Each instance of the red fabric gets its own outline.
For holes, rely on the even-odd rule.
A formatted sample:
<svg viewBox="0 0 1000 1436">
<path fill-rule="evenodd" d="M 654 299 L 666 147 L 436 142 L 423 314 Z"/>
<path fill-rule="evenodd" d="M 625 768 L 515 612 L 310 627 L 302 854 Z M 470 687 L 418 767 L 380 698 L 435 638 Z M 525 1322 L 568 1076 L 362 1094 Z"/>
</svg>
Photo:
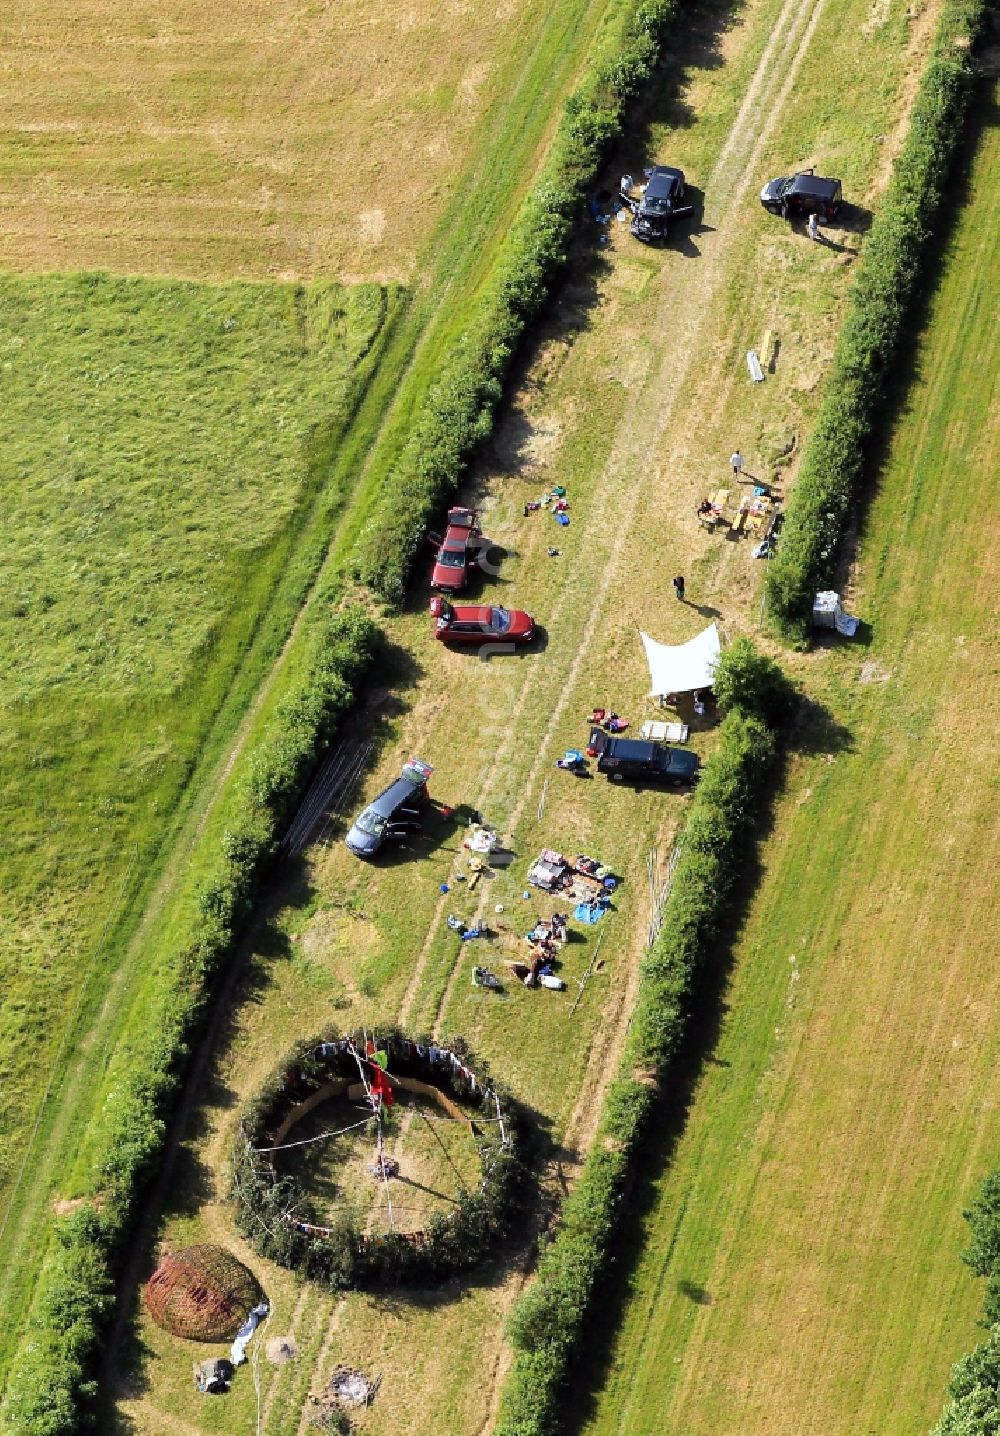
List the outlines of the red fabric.
<svg viewBox="0 0 1000 1436">
<path fill-rule="evenodd" d="M 393 1105 L 395 1100 L 393 1087 L 386 1073 L 376 1064 L 372 1062 L 371 1067 L 370 1089 L 373 1097 L 378 1096 L 386 1107 Z"/>
</svg>

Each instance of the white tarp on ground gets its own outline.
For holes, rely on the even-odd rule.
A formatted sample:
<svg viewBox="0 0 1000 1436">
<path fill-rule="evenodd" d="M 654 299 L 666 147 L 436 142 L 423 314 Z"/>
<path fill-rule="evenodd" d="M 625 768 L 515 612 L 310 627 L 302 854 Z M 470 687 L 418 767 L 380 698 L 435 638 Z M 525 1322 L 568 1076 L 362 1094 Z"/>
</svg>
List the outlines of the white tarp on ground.
<svg viewBox="0 0 1000 1436">
<path fill-rule="evenodd" d="M 651 697 L 688 692 L 712 686 L 715 668 L 721 652 L 721 645 L 717 626 L 713 623 L 696 637 L 681 645 L 669 646 L 658 642 L 642 631 L 640 634 L 645 649 L 651 677 Z"/>
<path fill-rule="evenodd" d="M 251 1310 L 245 1322 L 238 1332 L 231 1348 L 230 1360 L 235 1367 L 241 1364 L 246 1360 L 246 1349 L 256 1329 L 269 1313 L 269 1305 L 267 1301 L 263 1301 Z"/>
</svg>

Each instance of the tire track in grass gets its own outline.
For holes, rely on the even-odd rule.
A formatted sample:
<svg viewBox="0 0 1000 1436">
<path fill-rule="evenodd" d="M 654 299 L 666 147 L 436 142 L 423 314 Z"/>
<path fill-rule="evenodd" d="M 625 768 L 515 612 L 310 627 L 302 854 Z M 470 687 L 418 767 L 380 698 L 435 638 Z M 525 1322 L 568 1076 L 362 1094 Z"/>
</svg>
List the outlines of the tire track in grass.
<svg viewBox="0 0 1000 1436">
<path fill-rule="evenodd" d="M 267 1430 L 278 1393 L 281 1388 L 280 1374 L 284 1368 L 276 1367 L 261 1408 L 261 1430 Z M 289 1334 L 297 1330 L 311 1293 L 310 1285 L 304 1282 L 291 1312 L 287 1325 Z M 273 1310 L 269 1315 L 269 1328 L 273 1320 Z"/>
<path fill-rule="evenodd" d="M 315 1373 L 320 1373 L 330 1354 L 331 1348 L 347 1305 L 347 1298 L 341 1297 L 337 1302 L 330 1316 L 318 1351 L 311 1363 L 311 1370 Z M 304 1401 L 300 1418 L 295 1428 L 296 1436 L 305 1436 L 311 1425 L 311 1411 L 308 1401 Z"/>
<path fill-rule="evenodd" d="M 681 301 L 664 286 L 656 325 L 662 326 L 669 309 L 673 329 L 659 327 L 659 332 L 685 332 L 679 361 L 673 348 L 668 349 L 627 416 L 618 424 L 614 447 L 599 488 L 627 492 L 616 537 L 603 558 L 590 612 L 519 798 L 504 827 L 513 834 L 537 790 L 552 738 L 567 708 L 604 614 L 612 587 L 624 582 L 623 560 L 648 482 L 661 483 L 664 471 L 656 461 L 698 347 L 697 340 L 708 323 L 711 298 L 720 290 L 726 264 L 738 240 L 737 204 L 751 186 L 760 157 L 794 85 L 827 0 L 785 0 L 706 187 L 706 221 L 717 216 L 715 239 L 710 258 L 699 270 L 699 282 L 686 288 Z M 576 1104 L 564 1131 L 561 1147 L 588 1148 L 599 1120 L 602 1092 L 622 1050 L 638 987 L 643 925 L 635 913 L 626 981 L 606 1042 L 594 1044 Z M 514 719 L 524 711 L 536 674 L 526 675 L 503 740 L 484 776 L 478 806 L 487 811 L 517 728 Z M 478 1436 L 488 1436 L 496 1420 L 510 1354 L 502 1330 L 497 1332 L 489 1367 L 488 1414 Z M 442 895 L 406 991 L 406 1013 L 412 1011 L 446 904 Z M 455 993 L 462 968 L 460 952 L 434 1011 L 432 1026 L 436 1033 Z M 606 527 L 595 507 L 583 544 L 592 568 Z M 526 1268 L 509 1281 L 505 1306 L 508 1310 L 531 1278 Z M 556 611 L 559 617 L 575 598 L 565 587 Z M 476 908 L 476 921 L 484 915 L 489 894 L 484 889 Z M 631 473 L 654 476 L 628 484 Z M 646 437 L 638 449 L 633 436 L 637 430 Z"/>
<path fill-rule="evenodd" d="M 561 1136 L 558 1153 L 550 1165 L 550 1179 L 554 1179 L 557 1171 L 562 1180 L 580 1164 L 581 1153 L 590 1147 L 600 1118 L 605 1092 L 618 1065 L 637 996 L 640 977 L 639 959 L 646 946 L 645 940 L 650 916 L 645 899 L 642 911 L 635 914 L 624 983 L 610 1021 L 604 1023 L 592 1043 L 583 1080 L 575 1103 Z M 512 1359 L 512 1353 L 503 1333 L 507 1315 L 531 1279 L 530 1246 L 522 1262 L 505 1285 L 503 1308 L 505 1320 L 497 1329 L 487 1385 L 489 1414 L 476 1436 L 490 1436 L 499 1412 L 503 1383 Z"/>
<path fill-rule="evenodd" d="M 702 265 L 699 284 L 685 290 L 685 302 L 679 307 L 672 294 L 663 293 L 657 324 L 661 331 L 668 310 L 675 331 L 684 321 L 677 308 L 686 309 L 688 334 L 680 364 L 669 350 L 637 400 L 643 411 L 637 418 L 634 407 L 619 425 L 602 484 L 628 488 L 622 521 L 610 549 L 599 542 L 607 530 L 595 510 L 584 544 L 591 566 L 600 572 L 590 613 L 520 796 L 502 828 L 514 833 L 548 763 L 547 749 L 565 712 L 602 619 L 612 585 L 623 582 L 623 557 L 643 499 L 644 484 L 626 484 L 631 469 L 661 478 L 663 469 L 655 462 L 696 351 L 694 340 L 706 325 L 710 298 L 717 290 L 724 267 L 739 235 L 734 209 L 753 181 L 755 168 L 793 86 L 825 5 L 825 0 L 786 0 L 705 190 L 720 213 L 711 264 Z M 636 915 L 626 980 L 613 1022 L 606 1025 L 607 1039 L 593 1045 L 580 1093 L 563 1133 L 562 1150 L 588 1147 L 600 1117 L 600 1096 L 622 1049 L 638 985 L 643 926 Z M 502 741 L 483 774 L 477 806 L 487 812 L 517 734 L 517 723 L 534 691 L 536 674 L 528 672 L 508 718 Z M 442 894 L 412 972 L 401 1008 L 401 1022 L 412 1016 L 448 901 Z M 487 1436 L 495 1421 L 510 1353 L 499 1330 L 489 1365 L 487 1416 L 479 1436 Z M 461 950 L 429 1023 L 436 1033 L 452 1000 L 462 971 Z M 503 1308 L 507 1311 L 531 1278 L 525 1267 L 508 1281 Z M 563 616 L 576 597 L 564 588 L 553 623 Z M 484 888 L 475 911 L 477 921 L 485 914 L 490 894 Z M 647 437 L 638 454 L 633 432 L 637 426 Z M 775 73 L 784 77 L 775 96 L 768 81 Z M 766 105 L 767 119 L 759 124 L 759 106 Z"/>
<path fill-rule="evenodd" d="M 629 581 L 622 558 L 633 551 L 632 533 L 649 485 L 663 482 L 663 464 L 657 462 L 678 400 L 699 348 L 698 340 L 711 319 L 711 300 L 718 292 L 741 229 L 736 207 L 751 185 L 762 152 L 793 87 L 827 0 L 785 0 L 729 133 L 706 185 L 705 220 L 715 228 L 713 248 L 707 249 L 695 281 L 678 294 L 664 282 L 654 332 L 683 336 L 683 342 L 665 347 L 658 366 L 618 426 L 611 454 L 598 487 L 602 492 L 625 493 L 614 540 L 602 561 L 589 613 L 530 770 L 505 828 L 514 832 L 530 800 L 536 800 L 539 777 L 551 761 L 547 753 L 554 734 L 567 709 L 600 626 L 605 620 L 609 592 Z M 486 811 L 517 729 L 513 719 L 524 710 L 535 674 L 528 673 L 505 736 L 485 776 L 478 806 Z M 411 1011 L 446 904 L 441 898 L 407 989 L 406 1012 Z M 592 566 L 608 528 L 602 511 L 593 506 L 582 546 Z M 452 998 L 462 971 L 458 958 L 429 1023 L 435 1032 Z M 565 586 L 556 611 L 559 616 L 576 599 Z M 489 892 L 483 891 L 476 909 L 476 919 L 484 914 Z M 549 671 L 546 687 L 553 686 Z"/>
</svg>

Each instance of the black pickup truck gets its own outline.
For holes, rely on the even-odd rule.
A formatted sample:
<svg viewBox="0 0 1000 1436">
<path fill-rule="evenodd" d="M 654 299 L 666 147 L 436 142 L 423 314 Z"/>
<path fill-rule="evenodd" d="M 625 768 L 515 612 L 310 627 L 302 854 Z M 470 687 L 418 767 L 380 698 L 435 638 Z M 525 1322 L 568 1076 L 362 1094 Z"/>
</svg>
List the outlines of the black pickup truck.
<svg viewBox="0 0 1000 1436">
<path fill-rule="evenodd" d="M 685 176 L 681 170 L 666 166 L 655 166 L 649 174 L 647 184 L 639 202 L 630 202 L 634 216 L 631 226 L 631 233 L 637 238 L 646 242 L 666 238 L 670 221 L 691 215 L 693 206 L 679 204 L 685 193 Z"/>
<path fill-rule="evenodd" d="M 587 752 L 597 758 L 597 771 L 606 775 L 611 781 L 638 780 L 672 784 L 691 783 L 695 778 L 700 764 L 697 755 L 654 741 L 629 739 L 610 735 L 595 726 L 591 731 Z"/>
</svg>

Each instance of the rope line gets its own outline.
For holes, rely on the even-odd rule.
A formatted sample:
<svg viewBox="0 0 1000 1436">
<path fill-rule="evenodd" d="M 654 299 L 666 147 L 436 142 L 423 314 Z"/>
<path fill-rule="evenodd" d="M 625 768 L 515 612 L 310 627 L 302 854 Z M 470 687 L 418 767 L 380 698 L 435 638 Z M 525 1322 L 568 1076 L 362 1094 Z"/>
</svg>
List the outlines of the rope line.
<svg viewBox="0 0 1000 1436">
<path fill-rule="evenodd" d="M 373 1112 L 360 1121 L 343 1128 L 328 1131 L 313 1137 L 292 1142 L 263 1148 L 251 1148 L 255 1153 L 262 1154 L 287 1150 L 312 1144 L 347 1133 L 367 1125 L 375 1119 Z"/>
</svg>

